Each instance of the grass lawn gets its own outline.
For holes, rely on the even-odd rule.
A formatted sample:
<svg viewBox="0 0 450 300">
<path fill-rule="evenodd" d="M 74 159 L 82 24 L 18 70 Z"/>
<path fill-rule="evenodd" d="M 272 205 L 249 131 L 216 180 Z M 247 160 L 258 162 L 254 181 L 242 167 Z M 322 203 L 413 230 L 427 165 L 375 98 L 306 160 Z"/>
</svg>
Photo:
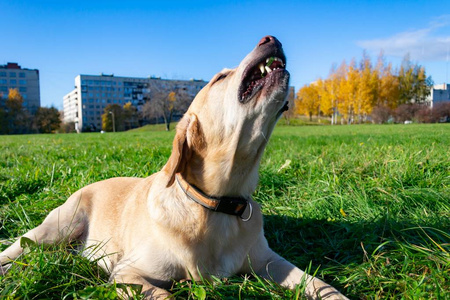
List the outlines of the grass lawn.
<svg viewBox="0 0 450 300">
<path fill-rule="evenodd" d="M 260 169 L 260 184 L 253 197 L 261 204 L 265 218 L 265 231 L 271 248 L 301 268 L 306 269 L 335 286 L 351 299 L 445 299 L 450 297 L 450 124 L 413 125 L 377 125 L 277 127 L 266 150 Z M 126 133 L 4 136 L 0 138 L 0 250 L 5 249 L 7 242 L 39 224 L 50 210 L 63 203 L 70 194 L 89 183 L 116 176 L 147 176 L 160 169 L 170 155 L 173 132 L 155 131 L 134 131 Z M 114 286 L 107 283 L 108 276 L 93 263 L 74 253 L 69 247 L 57 246 L 46 249 L 28 244 L 25 255 L 21 256 L 7 275 L 0 278 L 0 299 L 85 298 L 116 298 Z M 205 295 L 212 299 L 262 298 L 267 299 L 294 299 L 301 296 L 301 290 L 289 291 L 262 279 L 237 276 L 208 283 L 187 282 L 174 284 L 172 291 L 179 299 L 203 299 Z"/>
</svg>

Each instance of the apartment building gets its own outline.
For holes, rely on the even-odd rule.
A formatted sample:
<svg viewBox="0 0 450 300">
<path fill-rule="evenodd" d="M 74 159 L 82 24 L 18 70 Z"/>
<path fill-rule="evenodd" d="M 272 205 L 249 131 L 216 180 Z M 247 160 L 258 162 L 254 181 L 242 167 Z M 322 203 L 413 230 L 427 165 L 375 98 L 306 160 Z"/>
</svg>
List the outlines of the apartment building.
<svg viewBox="0 0 450 300">
<path fill-rule="evenodd" d="M 149 96 L 152 91 L 169 92 L 182 89 L 193 99 L 198 92 L 208 83 L 202 80 L 170 80 L 151 77 L 147 78 L 123 77 L 118 76 L 101 74 L 102 75 L 78 75 L 75 79 L 75 89 L 63 97 L 64 113 L 64 122 L 74 122 L 76 131 L 100 131 L 102 126 L 102 121 L 101 117 L 104 112 L 105 107 L 110 104 L 117 104 L 122 106 L 129 102 L 140 110 L 146 101 L 150 100 Z"/>
<path fill-rule="evenodd" d="M 9 89 L 17 89 L 23 98 L 23 107 L 31 113 L 35 113 L 40 106 L 40 93 L 39 74 L 39 70 L 23 68 L 17 63 L 8 62 L 6 65 L 0 65 L 0 106 L 4 106 L 9 93 Z"/>
<path fill-rule="evenodd" d="M 450 89 L 448 84 L 444 83 L 440 84 L 434 85 L 432 89 L 428 100 L 430 104 L 430 108 L 437 104 L 439 103 L 446 102 L 450 102 Z"/>
</svg>

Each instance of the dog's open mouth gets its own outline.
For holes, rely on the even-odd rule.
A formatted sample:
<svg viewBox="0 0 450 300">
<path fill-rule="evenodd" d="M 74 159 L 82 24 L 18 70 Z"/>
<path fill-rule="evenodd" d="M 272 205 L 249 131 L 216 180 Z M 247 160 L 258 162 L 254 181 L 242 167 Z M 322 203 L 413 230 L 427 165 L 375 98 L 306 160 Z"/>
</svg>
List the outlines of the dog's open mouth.
<svg viewBox="0 0 450 300">
<path fill-rule="evenodd" d="M 264 87 L 264 86 L 273 76 L 277 76 L 276 74 L 281 72 L 285 73 L 285 58 L 283 54 L 279 56 L 267 56 L 248 67 L 244 73 L 243 80 L 240 87 L 239 92 L 239 98 L 240 102 L 245 103 Z"/>
</svg>

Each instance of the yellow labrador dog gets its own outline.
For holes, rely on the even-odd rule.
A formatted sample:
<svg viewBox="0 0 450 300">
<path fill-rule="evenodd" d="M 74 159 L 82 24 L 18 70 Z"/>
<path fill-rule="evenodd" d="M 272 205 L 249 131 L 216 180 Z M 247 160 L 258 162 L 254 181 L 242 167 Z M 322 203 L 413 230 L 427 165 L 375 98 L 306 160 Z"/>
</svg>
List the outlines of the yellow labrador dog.
<svg viewBox="0 0 450 300">
<path fill-rule="evenodd" d="M 84 244 L 84 255 L 94 259 L 101 257 L 100 263 L 111 275 L 111 282 L 142 285 L 144 294 L 150 299 L 161 299 L 171 296 L 164 288 L 170 287 L 172 280 L 207 278 L 211 275 L 222 277 L 252 272 L 290 288 L 307 280 L 306 295 L 313 299 L 346 299 L 337 290 L 320 280 L 308 275 L 272 251 L 264 237 L 262 215 L 259 205 L 250 198 L 257 185 L 260 160 L 276 122 L 287 107 L 286 98 L 290 74 L 285 69 L 286 59 L 280 42 L 272 36 L 265 36 L 244 59 L 236 69 L 226 69 L 216 75 L 198 94 L 177 127 L 170 158 L 161 171 L 147 178 L 114 178 L 89 185 L 76 192 L 61 206 L 52 211 L 41 225 L 27 232 L 24 236 L 41 244 L 52 244 L 57 242 L 78 240 Z M 23 253 L 19 240 L 0 254 L 0 273 L 6 272 L 7 264 Z M 101 244 L 101 251 L 89 252 L 90 246 Z"/>
</svg>

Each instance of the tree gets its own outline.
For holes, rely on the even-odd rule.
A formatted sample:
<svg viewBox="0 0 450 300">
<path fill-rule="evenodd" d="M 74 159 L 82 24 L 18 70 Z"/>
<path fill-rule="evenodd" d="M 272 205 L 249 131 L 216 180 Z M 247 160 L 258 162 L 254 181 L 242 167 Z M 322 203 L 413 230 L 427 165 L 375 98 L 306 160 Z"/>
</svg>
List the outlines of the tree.
<svg viewBox="0 0 450 300">
<path fill-rule="evenodd" d="M 176 89 L 176 90 L 169 92 L 161 90 L 154 91 L 148 96 L 149 100 L 144 105 L 142 111 L 142 115 L 146 118 L 155 118 L 157 119 L 162 118 L 166 126 L 166 130 L 169 131 L 173 116 L 176 114 L 183 114 L 187 109 L 192 100 L 184 89 Z"/>
<path fill-rule="evenodd" d="M 6 134 L 8 133 L 8 129 L 7 114 L 5 110 L 2 106 L 3 97 L 3 93 L 0 93 L 0 134 Z"/>
<path fill-rule="evenodd" d="M 297 95 L 296 104 L 296 112 L 299 114 L 304 114 L 309 116 L 310 121 L 312 121 L 312 114 L 319 114 L 319 105 L 320 105 L 318 89 L 317 85 L 313 85 L 306 85 L 302 87 L 299 91 Z"/>
<path fill-rule="evenodd" d="M 127 102 L 123 107 L 123 112 L 124 124 L 125 130 L 133 129 L 134 128 L 138 127 L 138 113 L 137 108 L 133 106 L 131 102 Z"/>
<path fill-rule="evenodd" d="M 353 62 L 347 67 L 344 61 L 341 66 L 343 74 L 339 83 L 338 96 L 340 100 L 337 105 L 338 111 L 342 114 L 344 118 L 349 124 L 353 121 L 359 93 L 359 85 L 360 79 L 359 72 L 355 65 L 355 61 L 351 61 Z"/>
<path fill-rule="evenodd" d="M 23 98 L 17 89 L 9 89 L 8 99 L 6 101 L 5 105 L 6 109 L 5 111 L 7 128 L 6 133 L 13 134 L 26 133 L 30 132 L 30 117 L 26 110 L 24 110 L 23 105 Z"/>
<path fill-rule="evenodd" d="M 409 55 L 406 55 L 403 60 L 399 73 L 399 82 L 400 104 L 413 103 L 424 103 L 429 95 L 430 93 L 430 88 L 433 84 L 431 77 L 427 77 L 426 74 L 425 69 L 421 66 L 417 64 L 413 64 L 410 60 Z"/>
<path fill-rule="evenodd" d="M 378 70 L 380 77 L 378 97 L 378 106 L 383 106 L 391 109 L 395 109 L 399 103 L 400 93 L 399 84 L 399 80 L 398 76 L 394 75 L 392 68 L 392 64 L 390 63 L 386 66 L 379 65 Z"/>
<path fill-rule="evenodd" d="M 363 58 L 360 64 L 360 73 L 357 102 L 355 107 L 359 122 L 365 121 L 366 117 L 372 113 L 372 111 L 376 104 L 378 98 L 380 81 L 379 80 L 379 74 L 378 70 L 373 68 L 371 62 L 370 57 L 364 53 Z"/>
<path fill-rule="evenodd" d="M 37 111 L 34 117 L 34 126 L 38 132 L 43 133 L 49 133 L 54 132 L 60 128 L 61 122 L 59 111 L 55 107 L 48 108 L 44 107 L 40 107 Z"/>
<path fill-rule="evenodd" d="M 125 127 L 124 124 L 124 116 L 123 109 L 120 105 L 116 104 L 110 104 L 106 106 L 104 110 L 104 114 L 102 114 L 102 130 L 109 132 L 123 131 Z"/>
<path fill-rule="evenodd" d="M 431 77 L 427 77 L 424 68 L 417 64 L 410 63 L 409 56 L 405 57 L 399 70 L 393 68 L 391 63 L 387 64 L 382 53 L 378 57 L 377 67 L 373 67 L 369 56 L 364 52 L 358 67 L 354 59 L 348 66 L 344 60 L 339 67 L 333 67 L 327 79 L 320 79 L 312 84 L 317 88 L 320 111 L 327 116 L 331 116 L 331 123 L 336 124 L 337 115 L 342 115 L 341 123 L 346 119 L 348 124 L 357 119 L 360 123 L 366 120 L 367 116 L 372 115 L 375 122 L 386 122 L 397 108 L 403 104 L 421 104 L 425 102 L 430 93 L 430 88 L 433 84 Z M 316 104 L 306 102 L 306 97 L 309 86 L 304 86 L 299 93 L 304 93 L 301 100 L 299 96 L 297 113 L 305 114 L 312 116 Z M 411 118 L 411 108 L 401 107 L 397 112 L 397 119 Z M 424 109 L 421 113 L 421 119 L 426 120 L 430 119 L 431 112 Z M 375 114 L 372 112 L 376 108 Z"/>
</svg>

